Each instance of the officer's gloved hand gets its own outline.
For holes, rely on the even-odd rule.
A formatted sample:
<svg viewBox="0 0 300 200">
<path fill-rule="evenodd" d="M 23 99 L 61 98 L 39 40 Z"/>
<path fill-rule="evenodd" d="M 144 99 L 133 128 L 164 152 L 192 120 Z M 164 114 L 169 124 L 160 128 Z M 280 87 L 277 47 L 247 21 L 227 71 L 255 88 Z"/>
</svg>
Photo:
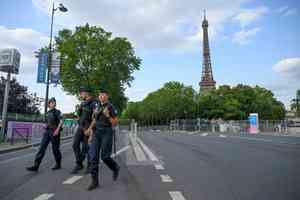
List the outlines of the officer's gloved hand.
<svg viewBox="0 0 300 200">
<path fill-rule="evenodd" d="M 88 128 L 88 129 L 84 131 L 84 135 L 86 136 L 90 136 L 92 133 L 92 129 Z"/>
</svg>

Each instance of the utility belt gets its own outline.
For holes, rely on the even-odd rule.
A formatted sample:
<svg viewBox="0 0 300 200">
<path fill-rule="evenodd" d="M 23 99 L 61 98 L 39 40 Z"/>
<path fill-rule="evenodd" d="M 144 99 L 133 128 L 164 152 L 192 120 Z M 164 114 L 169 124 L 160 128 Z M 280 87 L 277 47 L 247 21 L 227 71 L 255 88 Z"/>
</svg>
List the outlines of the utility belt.
<svg viewBox="0 0 300 200">
<path fill-rule="evenodd" d="M 96 131 L 108 130 L 112 129 L 110 130 L 113 130 L 113 127 L 109 125 L 105 126 L 96 126 Z"/>
<path fill-rule="evenodd" d="M 46 128 L 44 129 L 49 130 L 54 130 L 52 131 L 56 130 L 57 127 L 51 126 L 46 126 Z"/>
<path fill-rule="evenodd" d="M 58 127 L 58 125 L 46 125 L 46 129 L 49 130 L 56 130 Z M 64 129 L 61 127 L 60 130 L 61 131 Z"/>
</svg>

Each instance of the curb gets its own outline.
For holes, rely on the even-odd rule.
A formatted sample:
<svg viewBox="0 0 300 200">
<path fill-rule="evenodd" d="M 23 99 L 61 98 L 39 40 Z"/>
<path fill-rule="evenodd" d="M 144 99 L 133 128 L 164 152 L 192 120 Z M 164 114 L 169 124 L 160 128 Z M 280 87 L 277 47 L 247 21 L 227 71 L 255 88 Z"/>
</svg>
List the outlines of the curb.
<svg viewBox="0 0 300 200">
<path fill-rule="evenodd" d="M 37 146 L 41 145 L 40 144 L 40 142 L 38 142 L 36 143 L 28 144 L 17 147 L 11 147 L 0 150 L 0 155 L 3 154 L 16 151 L 25 149 Z M 62 141 L 67 140 L 73 138 L 73 135 L 69 136 L 63 137 L 61 139 Z"/>
</svg>

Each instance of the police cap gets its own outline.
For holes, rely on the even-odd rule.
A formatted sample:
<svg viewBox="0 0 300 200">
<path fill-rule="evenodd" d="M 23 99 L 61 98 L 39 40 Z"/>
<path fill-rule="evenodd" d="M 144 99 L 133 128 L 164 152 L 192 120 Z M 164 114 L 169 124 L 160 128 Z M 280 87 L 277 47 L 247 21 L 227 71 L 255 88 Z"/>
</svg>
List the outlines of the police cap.
<svg viewBox="0 0 300 200">
<path fill-rule="evenodd" d="M 53 97 L 49 99 L 48 103 L 52 102 L 56 103 L 56 99 Z"/>
<path fill-rule="evenodd" d="M 91 93 L 91 89 L 89 87 L 85 87 L 84 86 L 80 87 L 80 90 L 78 91 L 83 92 Z"/>
<path fill-rule="evenodd" d="M 99 91 L 99 93 L 102 93 L 109 94 L 108 90 L 103 88 L 102 87 Z"/>
</svg>

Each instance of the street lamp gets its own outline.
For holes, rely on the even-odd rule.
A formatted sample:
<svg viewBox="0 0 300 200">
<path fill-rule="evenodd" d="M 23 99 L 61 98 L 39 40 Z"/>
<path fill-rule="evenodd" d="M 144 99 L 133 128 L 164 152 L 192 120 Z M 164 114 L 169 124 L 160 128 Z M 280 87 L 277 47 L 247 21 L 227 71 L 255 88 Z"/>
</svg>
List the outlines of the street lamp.
<svg viewBox="0 0 300 200">
<path fill-rule="evenodd" d="M 47 110 L 48 108 L 47 103 L 48 105 L 49 88 L 49 79 L 51 66 L 52 56 L 52 42 L 53 28 L 54 12 L 58 10 L 62 12 L 67 12 L 68 10 L 63 4 L 59 4 L 59 5 L 56 9 L 53 1 L 52 11 L 51 20 L 50 41 L 49 44 L 49 50 L 48 63 L 47 72 L 46 89 L 45 101 L 44 110 L 45 118 L 46 116 Z"/>
</svg>

